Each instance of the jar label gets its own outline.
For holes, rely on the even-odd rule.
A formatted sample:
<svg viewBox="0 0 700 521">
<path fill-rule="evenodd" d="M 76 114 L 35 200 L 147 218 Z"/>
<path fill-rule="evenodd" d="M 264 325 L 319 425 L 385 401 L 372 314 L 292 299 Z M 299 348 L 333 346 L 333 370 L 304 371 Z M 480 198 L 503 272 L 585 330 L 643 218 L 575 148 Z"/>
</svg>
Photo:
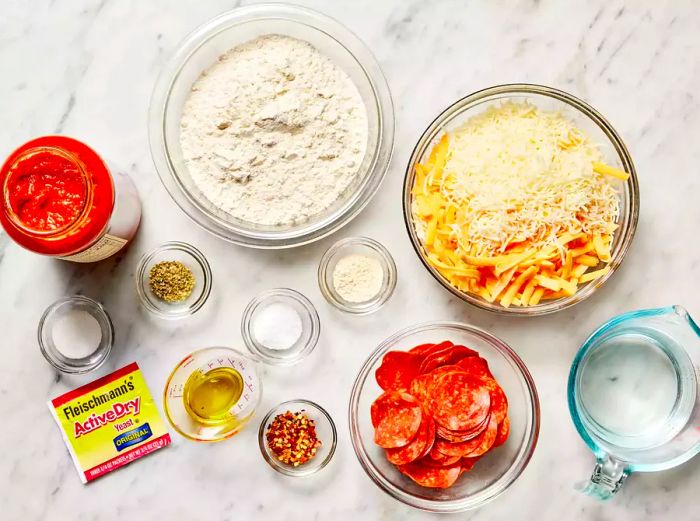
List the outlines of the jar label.
<svg viewBox="0 0 700 521">
<path fill-rule="evenodd" d="M 87 249 L 72 255 L 61 257 L 61 259 L 80 263 L 87 263 L 99 261 L 109 257 L 119 251 L 127 244 L 127 240 L 117 236 L 105 234 L 100 239 Z"/>
</svg>

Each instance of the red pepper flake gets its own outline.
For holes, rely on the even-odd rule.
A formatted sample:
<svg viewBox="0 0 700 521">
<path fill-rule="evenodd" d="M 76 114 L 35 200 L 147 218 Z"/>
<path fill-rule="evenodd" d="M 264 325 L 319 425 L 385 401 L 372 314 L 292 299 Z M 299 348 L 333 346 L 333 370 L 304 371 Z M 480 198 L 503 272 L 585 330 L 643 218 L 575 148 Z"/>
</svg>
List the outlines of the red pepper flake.
<svg viewBox="0 0 700 521">
<path fill-rule="evenodd" d="M 267 445 L 280 462 L 296 467 L 307 462 L 315 456 L 321 443 L 316 434 L 315 422 L 306 415 L 304 410 L 294 413 L 288 411 L 277 415 L 268 427 L 266 435 Z"/>
</svg>

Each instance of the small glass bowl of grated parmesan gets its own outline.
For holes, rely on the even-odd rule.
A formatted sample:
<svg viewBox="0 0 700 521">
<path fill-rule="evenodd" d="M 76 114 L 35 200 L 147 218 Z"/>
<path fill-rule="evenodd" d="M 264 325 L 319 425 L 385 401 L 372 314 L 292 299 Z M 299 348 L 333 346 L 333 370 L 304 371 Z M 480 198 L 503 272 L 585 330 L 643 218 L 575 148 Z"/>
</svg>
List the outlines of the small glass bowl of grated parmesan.
<svg viewBox="0 0 700 521">
<path fill-rule="evenodd" d="M 328 302 L 341 310 L 352 314 L 363 315 L 373 313 L 383 306 L 393 294 L 397 280 L 397 271 L 395 263 L 390 253 L 383 245 L 372 239 L 364 237 L 350 237 L 338 241 L 326 251 L 320 262 L 318 272 L 318 280 L 321 292 Z"/>
<path fill-rule="evenodd" d="M 619 134 L 599 112 L 579 99 L 563 91 L 539 85 L 515 84 L 490 87 L 457 100 L 437 117 L 422 134 L 410 158 L 405 175 L 403 197 L 404 218 L 413 247 L 429 272 L 456 297 L 481 308 L 498 313 L 525 316 L 540 315 L 560 311 L 589 297 L 608 280 L 621 263 L 633 240 L 639 215 L 639 189 L 633 160 Z"/>
</svg>

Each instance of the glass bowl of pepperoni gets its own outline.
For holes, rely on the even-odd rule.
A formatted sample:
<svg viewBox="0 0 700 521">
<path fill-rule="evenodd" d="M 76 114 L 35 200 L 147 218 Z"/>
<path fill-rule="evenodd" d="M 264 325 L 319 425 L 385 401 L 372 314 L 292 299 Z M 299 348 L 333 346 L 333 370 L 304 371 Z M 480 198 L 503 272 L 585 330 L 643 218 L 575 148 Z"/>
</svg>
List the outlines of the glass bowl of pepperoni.
<svg viewBox="0 0 700 521">
<path fill-rule="evenodd" d="M 376 485 L 399 501 L 422 510 L 445 513 L 458 512 L 483 506 L 506 490 L 525 469 L 534 451 L 539 434 L 540 416 L 539 400 L 533 379 L 523 362 L 506 343 L 487 332 L 475 327 L 457 322 L 430 322 L 407 328 L 389 337 L 374 350 L 360 370 L 351 393 L 349 416 L 352 444 L 361 466 Z"/>
</svg>

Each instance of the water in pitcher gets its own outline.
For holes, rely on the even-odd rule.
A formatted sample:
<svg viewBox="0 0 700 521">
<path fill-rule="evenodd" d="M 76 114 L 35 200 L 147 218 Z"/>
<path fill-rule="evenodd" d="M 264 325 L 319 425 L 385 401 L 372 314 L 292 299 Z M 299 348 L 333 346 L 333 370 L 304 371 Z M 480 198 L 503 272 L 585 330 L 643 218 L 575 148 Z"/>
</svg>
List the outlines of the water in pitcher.
<svg viewBox="0 0 700 521">
<path fill-rule="evenodd" d="M 630 473 L 662 471 L 681 464 L 700 452 L 700 409 L 697 405 L 700 374 L 700 328 L 682 306 L 633 311 L 611 318 L 588 338 L 575 358 L 569 377 L 569 406 L 573 421 L 580 435 L 595 454 L 596 462 L 590 478 L 577 484 L 577 489 L 600 500 L 608 500 L 619 490 Z"/>
<path fill-rule="evenodd" d="M 624 439 L 642 437 L 652 444 L 655 432 L 669 432 L 668 422 L 686 422 L 687 418 L 674 418 L 674 411 L 679 393 L 680 380 L 676 364 L 668 354 L 668 341 L 652 331 L 636 331 L 622 331 L 601 343 L 590 355 L 581 375 L 581 401 L 591 419 L 605 430 Z"/>
</svg>

